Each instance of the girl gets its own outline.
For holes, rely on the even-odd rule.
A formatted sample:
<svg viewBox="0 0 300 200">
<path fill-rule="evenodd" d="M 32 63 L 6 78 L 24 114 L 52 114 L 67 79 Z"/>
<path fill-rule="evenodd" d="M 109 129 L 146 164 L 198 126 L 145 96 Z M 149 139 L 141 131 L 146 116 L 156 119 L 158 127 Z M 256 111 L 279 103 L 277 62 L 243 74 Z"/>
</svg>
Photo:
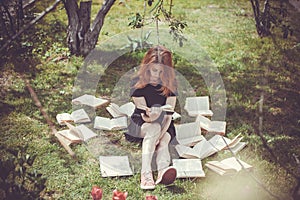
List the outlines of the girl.
<svg viewBox="0 0 300 200">
<path fill-rule="evenodd" d="M 172 54 L 169 50 L 162 46 L 155 46 L 147 51 L 141 63 L 141 65 L 137 75 L 133 80 L 133 85 L 131 89 L 131 96 L 133 101 L 136 106 L 135 110 L 131 118 L 131 122 L 127 134 L 136 137 L 143 138 L 142 143 L 142 157 L 141 180 L 141 189 L 154 189 L 156 184 L 160 183 L 165 184 L 171 184 L 176 179 L 176 169 L 170 166 L 169 142 L 175 137 L 175 130 L 172 118 L 172 112 L 164 111 L 162 106 L 167 105 L 174 109 L 176 103 L 177 85 L 175 77 L 175 73 L 172 61 Z M 152 169 L 152 159 L 155 152 L 156 152 L 156 164 L 158 171 L 157 179 L 154 184 Z"/>
</svg>

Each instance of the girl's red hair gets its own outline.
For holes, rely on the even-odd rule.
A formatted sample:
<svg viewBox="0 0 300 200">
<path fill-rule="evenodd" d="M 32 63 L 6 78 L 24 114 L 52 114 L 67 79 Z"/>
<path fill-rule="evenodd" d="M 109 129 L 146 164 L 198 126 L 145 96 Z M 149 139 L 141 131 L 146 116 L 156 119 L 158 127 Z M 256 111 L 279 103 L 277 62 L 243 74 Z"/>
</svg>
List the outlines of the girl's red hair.
<svg viewBox="0 0 300 200">
<path fill-rule="evenodd" d="M 139 80 L 137 82 L 134 86 L 137 89 L 143 88 L 149 83 L 150 77 L 150 69 L 153 65 L 154 64 L 159 64 L 163 66 L 162 68 L 162 72 L 160 76 L 162 88 L 161 87 L 162 95 L 167 96 L 171 94 L 171 93 L 175 93 L 177 89 L 177 85 L 176 81 L 174 68 L 172 60 L 172 54 L 168 49 L 163 46 L 159 45 L 151 48 L 147 51 L 141 63 L 141 64 L 140 68 L 138 72 L 138 76 Z"/>
</svg>

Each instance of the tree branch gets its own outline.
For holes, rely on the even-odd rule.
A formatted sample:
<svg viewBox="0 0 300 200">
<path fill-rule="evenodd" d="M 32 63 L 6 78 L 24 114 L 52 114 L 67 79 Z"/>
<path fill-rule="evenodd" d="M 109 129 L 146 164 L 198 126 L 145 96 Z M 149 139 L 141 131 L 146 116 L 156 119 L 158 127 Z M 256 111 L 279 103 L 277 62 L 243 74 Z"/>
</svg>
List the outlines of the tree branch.
<svg viewBox="0 0 300 200">
<path fill-rule="evenodd" d="M 27 24 L 13 36 L 0 48 L 0 52 L 6 49 L 11 43 L 13 41 L 17 38 L 24 32 L 27 30 L 36 23 L 43 18 L 43 17 L 56 8 L 56 6 L 62 1 L 60 0 L 56 0 L 55 3 L 47 8 L 41 13 L 37 17 Z"/>
</svg>

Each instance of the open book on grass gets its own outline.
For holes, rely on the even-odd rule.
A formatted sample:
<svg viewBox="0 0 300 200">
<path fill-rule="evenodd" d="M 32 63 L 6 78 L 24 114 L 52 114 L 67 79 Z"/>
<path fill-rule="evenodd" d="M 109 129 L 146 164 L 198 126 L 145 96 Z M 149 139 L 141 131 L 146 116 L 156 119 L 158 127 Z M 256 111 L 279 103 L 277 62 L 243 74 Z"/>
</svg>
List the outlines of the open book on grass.
<svg viewBox="0 0 300 200">
<path fill-rule="evenodd" d="M 172 159 L 173 167 L 175 167 L 177 172 L 177 178 L 181 178 L 198 177 L 205 177 L 205 174 L 203 170 L 201 160 L 199 159 Z"/>
<path fill-rule="evenodd" d="M 211 133 L 215 133 L 223 135 L 225 135 L 226 129 L 226 122 L 224 121 L 213 121 L 206 117 L 202 115 L 198 115 L 196 119 L 196 121 L 200 122 L 200 127 L 206 131 Z"/>
<path fill-rule="evenodd" d="M 207 139 L 203 137 L 203 139 L 199 142 L 194 145 L 194 147 L 190 147 L 183 145 L 180 144 L 175 146 L 176 149 L 180 157 L 187 158 L 198 158 L 203 159 L 212 155 L 224 149 L 230 148 L 234 148 L 235 146 L 239 144 L 239 143 L 242 138 L 239 133 L 235 138 L 231 139 L 228 138 L 223 136 L 217 135 L 214 136 L 208 140 Z M 225 139 L 226 143 L 224 141 Z"/>
<path fill-rule="evenodd" d="M 108 112 L 112 115 L 112 117 L 116 118 L 118 117 L 125 116 L 129 117 L 133 114 L 135 107 L 134 103 L 130 102 L 127 103 L 120 106 L 118 106 L 118 105 L 114 103 L 109 103 L 111 104 L 107 107 L 106 108 Z"/>
<path fill-rule="evenodd" d="M 68 145 L 74 143 L 79 143 L 83 141 L 86 141 L 92 138 L 97 136 L 97 134 L 95 133 L 90 129 L 84 125 L 82 124 L 76 127 L 66 122 L 66 126 L 67 125 L 69 129 L 65 130 L 58 131 L 57 134 L 59 134 L 65 138 L 67 141 L 68 139 Z"/>
<path fill-rule="evenodd" d="M 100 170 L 102 177 L 106 177 L 123 176 L 128 176 L 133 175 L 133 172 L 130 166 L 128 156 L 100 156 L 99 158 L 100 166 Z"/>
<path fill-rule="evenodd" d="M 107 99 L 99 98 L 96 97 L 92 95 L 86 94 L 83 95 L 78 97 L 72 100 L 72 103 L 78 105 L 87 105 L 92 107 L 96 109 L 97 108 L 109 102 Z"/>
<path fill-rule="evenodd" d="M 188 112 L 188 115 L 193 117 L 197 117 L 198 115 L 211 116 L 213 115 L 213 113 L 210 109 L 209 98 L 208 96 L 199 96 L 197 97 L 187 97 L 185 103 L 184 109 Z"/>
<path fill-rule="evenodd" d="M 221 150 L 235 147 L 243 138 L 244 137 L 240 136 L 242 134 L 239 134 L 232 139 L 231 139 L 227 137 L 219 135 L 215 135 L 210 139 L 208 140 L 216 149 Z"/>
<path fill-rule="evenodd" d="M 67 113 L 61 113 L 56 115 L 57 122 L 61 125 L 65 125 L 65 122 L 83 123 L 90 122 L 92 122 L 91 121 L 88 115 L 85 111 L 84 109 L 80 109 L 73 111 L 71 114 Z"/>
<path fill-rule="evenodd" d="M 124 116 L 123 117 L 113 118 L 109 118 L 97 116 L 96 115 L 94 123 L 94 127 L 95 129 L 106 130 L 117 130 L 126 129 L 128 125 L 128 118 Z"/>
<path fill-rule="evenodd" d="M 180 144 L 175 146 L 175 148 L 180 157 L 185 158 L 190 158 L 188 159 L 195 158 L 203 159 L 205 158 L 219 151 L 208 141 L 203 137 L 204 138 L 193 147 L 190 147 L 183 145 Z"/>
<path fill-rule="evenodd" d="M 201 134 L 200 124 L 197 122 L 190 122 L 192 123 L 175 124 L 176 136 L 176 138 L 179 144 L 187 146 L 192 146 L 196 144 L 196 143 L 200 141 L 204 138 Z"/>
<path fill-rule="evenodd" d="M 239 159 L 238 158 L 239 162 L 235 157 L 231 157 L 220 161 L 209 161 L 204 165 L 207 167 L 211 170 L 219 174 L 220 175 L 228 175 L 233 174 L 244 169 L 251 169 L 254 167 L 249 164 Z"/>
</svg>

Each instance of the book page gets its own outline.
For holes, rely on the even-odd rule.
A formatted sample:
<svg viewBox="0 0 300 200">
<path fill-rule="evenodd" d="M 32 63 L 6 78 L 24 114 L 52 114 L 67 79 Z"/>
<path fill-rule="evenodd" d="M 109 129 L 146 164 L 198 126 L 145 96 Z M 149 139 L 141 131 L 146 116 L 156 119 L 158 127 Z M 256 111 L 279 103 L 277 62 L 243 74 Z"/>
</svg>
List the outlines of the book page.
<svg viewBox="0 0 300 200">
<path fill-rule="evenodd" d="M 70 130 L 63 130 L 56 132 L 61 135 L 70 141 L 72 142 L 70 143 L 77 143 L 82 141 L 82 139 L 75 135 L 70 132 Z"/>
<path fill-rule="evenodd" d="M 174 159 L 172 160 L 173 164 L 173 167 L 175 167 L 177 171 L 177 178 L 197 177 L 205 177 L 205 174 L 203 170 L 201 160 L 199 159 Z"/>
<path fill-rule="evenodd" d="M 96 98 L 95 96 L 87 94 L 85 94 L 72 100 L 72 103 L 77 104 L 82 104 L 90 106 L 95 108 L 104 104 L 108 102 L 108 100 L 100 98 Z"/>
<path fill-rule="evenodd" d="M 210 139 L 208 140 L 211 144 L 213 146 L 218 150 L 220 151 L 220 150 L 224 149 L 227 145 L 228 143 L 228 146 L 231 142 L 231 140 L 230 139 L 220 135 L 216 135 L 214 136 Z M 225 139 L 226 143 L 224 142 Z M 223 139 L 224 137 L 224 140 Z"/>
<path fill-rule="evenodd" d="M 239 159 L 240 163 L 237 161 L 235 157 L 231 157 L 226 159 L 225 159 L 220 162 L 223 164 L 229 166 L 237 171 L 240 171 L 242 168 L 241 163 L 245 169 L 249 169 L 253 167 L 252 166 L 245 162 Z"/>
<path fill-rule="evenodd" d="M 229 165 L 226 164 L 219 161 L 209 161 L 206 163 L 212 165 L 217 168 L 218 168 L 227 172 L 237 172 L 237 170 Z"/>
<path fill-rule="evenodd" d="M 127 128 L 128 124 L 127 119 L 127 117 L 123 116 L 124 117 L 115 118 L 111 119 L 111 129 L 118 130 Z"/>
<path fill-rule="evenodd" d="M 194 116 L 195 117 L 199 115 L 212 116 L 213 114 L 209 107 L 209 97 L 207 96 L 199 96 L 197 97 L 188 97 L 186 98 L 186 102 L 184 108 L 188 113 L 190 116 Z"/>
<path fill-rule="evenodd" d="M 65 123 L 65 121 L 68 122 L 72 122 L 73 120 L 72 116 L 70 115 L 72 114 L 66 113 L 59 113 L 61 114 L 57 114 L 56 117 L 57 122 L 61 125 L 65 125 L 64 121 Z"/>
<path fill-rule="evenodd" d="M 100 156 L 99 159 L 100 165 L 100 169 L 102 177 L 124 176 L 128 176 L 133 175 L 132 169 L 131 169 L 129 161 L 128 156 Z"/>
<path fill-rule="evenodd" d="M 213 146 L 212 144 L 205 139 L 201 141 L 194 146 L 193 149 L 196 153 L 198 158 L 203 159 L 214 154 L 219 151 Z"/>
<path fill-rule="evenodd" d="M 211 121 L 210 125 L 208 129 L 209 132 L 216 133 L 220 133 L 224 135 L 226 131 L 226 122 L 224 121 Z"/>
<path fill-rule="evenodd" d="M 210 164 L 211 163 L 206 163 L 205 166 L 216 173 L 222 176 L 225 175 L 229 174 L 228 173 L 232 174 L 232 172 L 227 172 L 224 170 L 223 170 L 220 168 Z"/>
<path fill-rule="evenodd" d="M 81 133 L 83 137 L 83 140 L 86 141 L 92 138 L 97 136 L 97 134 L 95 133 L 90 129 L 89 128 L 82 124 L 83 125 L 80 125 L 76 127 Z"/>
<path fill-rule="evenodd" d="M 211 120 L 208 118 L 202 115 L 198 115 L 196 119 L 197 122 L 200 122 L 200 126 L 202 129 L 209 130 L 210 124 L 211 126 Z"/>
<path fill-rule="evenodd" d="M 237 144 L 231 147 L 230 145 L 230 150 L 235 154 L 236 154 L 244 148 L 247 144 L 247 142 L 237 142 L 239 143 L 235 143 Z M 228 147 L 227 149 L 226 147 L 227 150 L 225 151 L 229 151 Z"/>
<path fill-rule="evenodd" d="M 197 122 L 193 122 L 191 123 L 187 123 L 175 125 L 176 133 L 176 137 L 179 143 L 185 145 L 194 145 L 194 143 L 196 143 L 202 140 L 203 138 L 203 136 L 201 134 L 200 124 Z"/>
<path fill-rule="evenodd" d="M 96 115 L 94 123 L 94 127 L 95 129 L 106 130 L 110 130 L 112 129 L 111 120 L 109 118 L 97 116 Z"/>
<path fill-rule="evenodd" d="M 194 158 L 198 158 L 198 156 L 194 149 L 190 147 L 183 145 L 179 144 L 175 146 L 175 148 L 179 156 L 183 158 L 189 158 L 187 159 Z"/>
<path fill-rule="evenodd" d="M 119 107 L 121 112 L 125 114 L 129 117 L 132 115 L 135 109 L 135 104 L 131 102 L 127 102 L 129 103 L 123 104 L 123 105 Z"/>
<path fill-rule="evenodd" d="M 84 109 L 80 109 L 76 110 L 71 113 L 71 117 L 72 117 L 75 123 L 80 123 L 91 122 L 91 121 L 88 115 L 85 111 Z"/>
</svg>

